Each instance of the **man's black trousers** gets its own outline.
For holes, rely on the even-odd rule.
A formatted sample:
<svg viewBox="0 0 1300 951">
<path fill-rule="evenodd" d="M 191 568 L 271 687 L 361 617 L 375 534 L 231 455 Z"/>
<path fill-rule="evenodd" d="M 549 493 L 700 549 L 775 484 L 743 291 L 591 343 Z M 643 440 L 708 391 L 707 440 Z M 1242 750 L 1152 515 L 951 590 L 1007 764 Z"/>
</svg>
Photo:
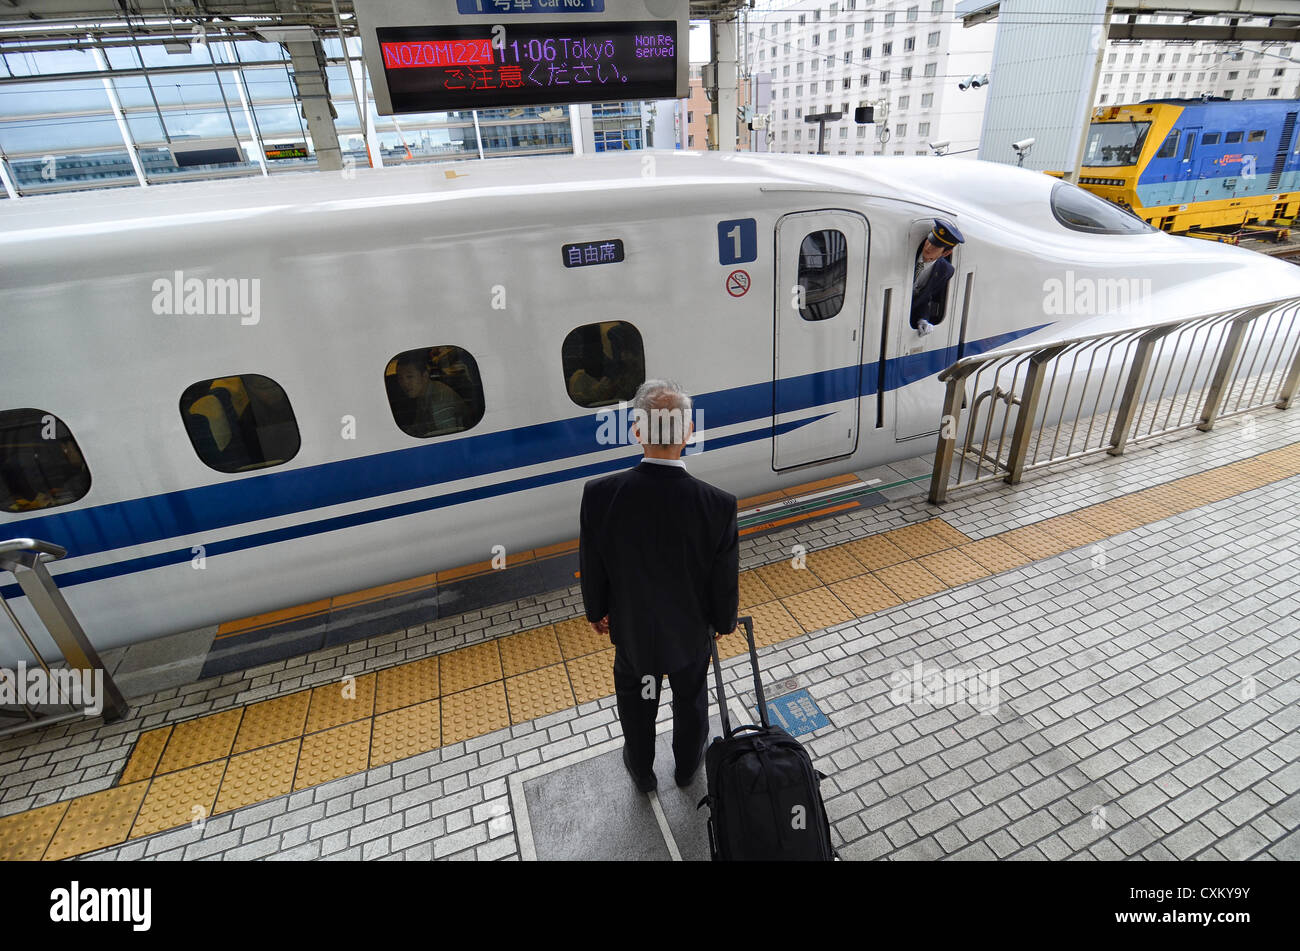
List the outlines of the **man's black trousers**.
<svg viewBox="0 0 1300 951">
<path fill-rule="evenodd" d="M 663 675 L 637 673 L 628 668 L 620 653 L 615 652 L 614 677 L 618 712 L 633 769 L 644 777 L 652 772 L 655 749 L 655 725 Z M 673 694 L 673 734 L 672 745 L 676 770 L 687 769 L 694 765 L 708 734 L 708 691 L 707 682 L 709 655 L 705 653 L 698 662 L 667 675 Z"/>
</svg>

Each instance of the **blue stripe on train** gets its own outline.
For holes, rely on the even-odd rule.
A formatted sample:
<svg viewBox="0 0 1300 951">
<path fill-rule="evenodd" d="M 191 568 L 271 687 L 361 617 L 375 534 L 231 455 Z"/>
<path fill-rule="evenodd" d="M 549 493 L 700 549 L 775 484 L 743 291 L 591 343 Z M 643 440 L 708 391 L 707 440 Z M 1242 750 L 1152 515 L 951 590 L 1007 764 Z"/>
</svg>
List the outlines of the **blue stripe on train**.
<svg viewBox="0 0 1300 951">
<path fill-rule="evenodd" d="M 582 455 L 609 449 L 598 443 L 590 415 L 281 472 L 64 513 L 38 516 L 4 524 L 6 534 L 52 540 L 67 548 L 70 558 L 291 514 Z M 359 512 L 205 545 L 206 554 L 215 555 L 588 476 L 626 467 L 628 458 L 566 469 L 412 502 Z M 781 379 L 776 385 L 777 413 L 788 413 L 851 399 L 855 382 L 861 396 L 877 392 L 877 362 Z M 773 384 L 765 382 L 699 395 L 694 402 L 711 429 L 769 417 Z M 186 548 L 60 574 L 59 585 L 67 586 L 188 561 L 192 552 Z M 885 366 L 887 391 L 936 374 L 957 360 L 957 347 L 888 360 Z M 732 436 L 708 439 L 711 449 L 744 443 L 785 432 L 825 417 L 820 416 Z M 1049 326 L 1044 324 L 967 343 L 964 355 L 983 353 Z M 16 584 L 0 587 L 0 597 L 20 597 L 22 591 Z"/>
</svg>

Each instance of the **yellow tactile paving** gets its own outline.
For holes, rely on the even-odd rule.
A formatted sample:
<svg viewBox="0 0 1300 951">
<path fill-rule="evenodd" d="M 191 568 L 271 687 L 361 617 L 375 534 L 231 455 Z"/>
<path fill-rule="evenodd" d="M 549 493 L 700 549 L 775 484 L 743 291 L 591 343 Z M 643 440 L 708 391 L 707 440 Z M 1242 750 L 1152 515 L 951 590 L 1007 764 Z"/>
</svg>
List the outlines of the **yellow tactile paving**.
<svg viewBox="0 0 1300 951">
<path fill-rule="evenodd" d="M 55 860 L 85 853 L 124 842 L 145 796 L 149 782 L 142 781 L 125 786 L 119 786 L 71 800 L 54 836 L 43 857 L 48 860 Z"/>
<path fill-rule="evenodd" d="M 821 630 L 853 618 L 852 612 L 825 587 L 820 587 L 781 599 L 781 603 L 799 623 L 805 632 Z"/>
<path fill-rule="evenodd" d="M 768 604 L 757 606 L 750 612 L 753 619 L 755 643 L 760 647 L 772 645 L 804 633 L 800 625 L 784 606 L 777 601 Z M 743 640 L 743 634 L 738 638 Z"/>
<path fill-rule="evenodd" d="M 129 834 L 129 838 L 136 838 L 177 827 L 198 819 L 205 819 L 212 814 L 218 790 L 227 764 L 224 759 L 157 777 L 151 783 Z"/>
<path fill-rule="evenodd" d="M 44 853 L 69 806 L 69 802 L 61 802 L 0 818 L 0 861 L 35 861 L 40 859 Z"/>
<path fill-rule="evenodd" d="M 913 561 L 887 567 L 873 573 L 880 580 L 904 601 L 916 600 L 938 592 L 949 587 L 944 582 L 923 567 L 919 562 Z"/>
<path fill-rule="evenodd" d="M 575 699 L 564 664 L 557 664 L 505 679 L 511 723 L 519 724 L 575 705 Z"/>
<path fill-rule="evenodd" d="M 135 747 L 116 785 L 126 785 L 152 776 L 158 765 L 161 756 L 172 731 L 172 726 L 168 726 L 142 733 L 136 742 Z"/>
<path fill-rule="evenodd" d="M 441 744 L 441 724 L 440 701 L 435 699 L 376 716 L 371 741 L 370 768 L 407 758 L 438 748 Z"/>
<path fill-rule="evenodd" d="M 953 546 L 945 536 L 931 528 L 930 523 L 917 523 L 885 533 L 888 540 L 904 551 L 908 555 L 914 558 L 933 553 Z"/>
<path fill-rule="evenodd" d="M 503 673 L 508 677 L 562 662 L 563 659 L 553 625 L 544 626 L 502 638 L 499 642 Z"/>
<path fill-rule="evenodd" d="M 439 655 L 441 688 L 440 693 L 445 694 L 455 693 L 501 679 L 502 669 L 497 641 L 492 640 Z"/>
<path fill-rule="evenodd" d="M 614 694 L 613 672 L 614 648 L 568 660 L 564 663 L 568 671 L 571 685 L 577 704 L 582 704 Z"/>
<path fill-rule="evenodd" d="M 877 578 L 869 573 L 861 576 L 833 584 L 829 588 L 857 617 L 864 617 L 883 609 L 895 606 L 901 603 L 900 599 Z"/>
<path fill-rule="evenodd" d="M 293 784 L 293 790 L 303 789 L 366 770 L 368 766 L 372 719 L 363 719 L 304 737 Z"/>
<path fill-rule="evenodd" d="M 754 570 L 740 571 L 739 578 L 739 605 L 741 612 L 754 605 L 768 602 L 777 599 L 775 595 Z"/>
<path fill-rule="evenodd" d="M 908 560 L 908 554 L 883 535 L 875 535 L 848 543 L 841 546 L 867 569 L 874 570 Z"/>
<path fill-rule="evenodd" d="M 1128 522 L 1128 516 L 1118 510 L 1106 509 L 1097 511 L 1091 518 L 1087 519 L 1076 513 L 1064 514 L 1036 523 L 1036 527 L 1045 535 L 1057 542 L 1060 552 L 1092 544 L 1108 537 L 1112 533 L 1098 527 L 1099 523 L 1116 527 L 1115 535 L 1132 527 Z"/>
<path fill-rule="evenodd" d="M 867 569 L 842 546 L 809 552 L 806 561 L 807 567 L 812 570 L 824 585 L 866 573 Z"/>
<path fill-rule="evenodd" d="M 743 630 L 739 630 L 721 637 L 717 642 L 720 659 L 725 660 L 746 653 L 748 649 Z M 713 674 L 709 673 L 710 679 Z"/>
<path fill-rule="evenodd" d="M 158 775 L 228 756 L 243 713 L 243 707 L 230 710 L 179 723 L 175 725 L 157 769 Z"/>
<path fill-rule="evenodd" d="M 312 691 L 301 690 L 284 696 L 251 704 L 247 706 L 231 751 L 236 754 L 282 742 L 303 735 Z"/>
<path fill-rule="evenodd" d="M 293 782 L 302 742 L 298 737 L 289 741 L 231 757 L 226 770 L 214 810 L 214 814 L 227 812 L 289 793 L 293 788 Z"/>
<path fill-rule="evenodd" d="M 612 646 L 608 636 L 597 633 L 584 617 L 557 622 L 554 627 L 563 656 L 566 660 L 606 649 Z"/>
<path fill-rule="evenodd" d="M 446 696 L 442 700 L 442 723 L 443 745 L 450 745 L 509 726 L 510 722 L 504 682 L 497 682 Z"/>
<path fill-rule="evenodd" d="M 957 549 L 949 549 L 917 559 L 923 567 L 937 577 L 949 587 L 955 587 L 991 575 L 990 571 Z"/>
<path fill-rule="evenodd" d="M 1029 557 L 1030 560 L 1039 560 L 1059 554 L 1073 547 L 1067 542 L 1049 535 L 1041 529 L 1032 524 L 1001 533 L 996 537 L 1016 550 Z"/>
<path fill-rule="evenodd" d="M 816 575 L 805 567 L 796 569 L 791 563 L 792 559 L 787 559 L 779 562 L 755 569 L 759 577 L 778 598 L 786 597 L 818 586 L 820 582 Z"/>
<path fill-rule="evenodd" d="M 1089 536 L 1079 545 L 1092 543 L 1107 537 L 1124 533 L 1147 523 L 1151 519 L 1135 514 L 1127 508 L 1114 502 L 1109 502 L 1088 507 L 1047 521 L 1040 526 L 1046 531 L 1051 532 L 1056 525 L 1063 524 L 1068 520 L 1072 523 L 1079 523 L 1093 530 L 1082 534 Z M 1075 534 L 1071 539 L 1081 536 Z"/>
<path fill-rule="evenodd" d="M 306 732 L 312 733 L 371 716 L 374 708 L 376 674 L 370 673 L 355 677 L 346 676 L 314 688 L 311 692 L 310 706 L 307 717 Z"/>
<path fill-rule="evenodd" d="M 974 540 L 967 535 L 940 518 L 935 518 L 922 523 L 930 532 L 946 542 L 948 547 L 956 547 Z"/>
<path fill-rule="evenodd" d="M 959 546 L 957 550 L 993 573 L 997 573 L 1030 564 L 1030 558 L 995 536 Z"/>
<path fill-rule="evenodd" d="M 376 676 L 375 715 L 381 714 L 434 699 L 440 694 L 440 657 L 433 656 L 379 671 Z"/>
<path fill-rule="evenodd" d="M 1196 507 L 1200 504 L 1190 495 L 1171 486 L 1161 486 L 1118 498 L 1112 503 L 1124 511 L 1136 515 L 1145 515 L 1147 523 L 1180 514 Z"/>
</svg>

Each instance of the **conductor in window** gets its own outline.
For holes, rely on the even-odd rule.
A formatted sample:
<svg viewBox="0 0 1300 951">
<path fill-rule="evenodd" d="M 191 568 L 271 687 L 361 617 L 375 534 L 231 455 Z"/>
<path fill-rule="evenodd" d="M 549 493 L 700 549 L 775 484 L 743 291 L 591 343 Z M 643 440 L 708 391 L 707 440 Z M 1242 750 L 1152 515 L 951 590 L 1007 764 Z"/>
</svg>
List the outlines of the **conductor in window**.
<svg viewBox="0 0 1300 951">
<path fill-rule="evenodd" d="M 965 241 L 956 226 L 946 220 L 935 218 L 931 230 L 917 252 L 910 319 L 911 327 L 923 336 L 929 334 L 943 319 L 948 284 L 954 272 L 950 259 L 953 248 Z"/>
</svg>

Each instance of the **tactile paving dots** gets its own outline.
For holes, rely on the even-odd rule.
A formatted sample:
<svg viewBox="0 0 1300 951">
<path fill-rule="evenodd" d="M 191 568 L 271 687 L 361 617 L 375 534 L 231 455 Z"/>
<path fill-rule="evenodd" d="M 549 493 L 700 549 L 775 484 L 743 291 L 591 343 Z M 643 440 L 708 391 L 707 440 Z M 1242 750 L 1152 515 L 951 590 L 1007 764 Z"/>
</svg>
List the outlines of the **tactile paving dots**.
<svg viewBox="0 0 1300 951">
<path fill-rule="evenodd" d="M 836 583 L 830 586 L 832 592 L 858 617 L 864 617 L 878 611 L 901 603 L 899 598 L 878 579 L 871 575 L 864 575 L 859 577 Z"/>
<path fill-rule="evenodd" d="M 440 716 L 440 700 L 435 699 L 376 716 L 371 742 L 370 767 L 372 768 L 432 750 L 438 747 L 441 741 Z"/>
<path fill-rule="evenodd" d="M 1013 548 L 997 537 L 991 537 L 961 546 L 958 550 L 991 572 L 995 573 L 1026 565 L 1030 560 L 1027 556 Z"/>
<path fill-rule="evenodd" d="M 562 663 L 506 679 L 506 687 L 512 724 L 518 724 L 574 706 L 575 702 L 566 670 Z"/>
<path fill-rule="evenodd" d="M 503 638 L 499 641 L 503 670 L 507 677 L 559 663 L 563 660 L 553 625 L 547 625 Z"/>
<path fill-rule="evenodd" d="M 842 547 L 857 560 L 868 569 L 873 570 L 907 560 L 909 556 L 906 552 L 883 535 L 876 535 L 847 543 Z"/>
<path fill-rule="evenodd" d="M 292 790 L 302 739 L 296 738 L 289 741 L 231 757 L 226 770 L 213 814 L 226 812 L 286 794 Z"/>
<path fill-rule="evenodd" d="M 129 834 L 132 839 L 179 826 L 197 819 L 206 819 L 211 814 L 226 763 L 222 760 L 167 774 L 153 780 Z"/>
<path fill-rule="evenodd" d="M 56 860 L 119 844 L 125 840 L 147 791 L 150 782 L 142 781 L 130 785 L 115 787 L 72 800 L 44 857 L 48 860 Z"/>
<path fill-rule="evenodd" d="M 912 557 L 917 557 L 932 553 L 952 546 L 947 540 L 931 529 L 929 523 L 918 523 L 886 532 L 887 539 Z"/>
<path fill-rule="evenodd" d="M 243 712 L 243 707 L 176 724 L 169 739 L 157 770 L 159 774 L 181 769 L 227 756 L 231 749 Z"/>
<path fill-rule="evenodd" d="M 364 771 L 368 765 L 372 721 L 368 718 L 304 737 L 293 788 L 298 790 L 321 784 L 337 778 Z"/>
<path fill-rule="evenodd" d="M 439 669 L 440 663 L 438 656 L 434 656 L 379 671 L 377 677 L 375 713 L 380 714 L 427 701 L 437 697 L 440 689 Z"/>
<path fill-rule="evenodd" d="M 824 585 L 863 574 L 868 570 L 842 546 L 810 552 L 806 560 L 807 567 L 814 572 Z"/>
<path fill-rule="evenodd" d="M 610 638 L 595 631 L 584 617 L 557 622 L 554 626 L 563 656 L 567 659 L 597 652 L 611 647 Z"/>
<path fill-rule="evenodd" d="M 806 632 L 817 631 L 853 618 L 852 612 L 827 589 L 821 587 L 786 598 L 781 601 Z"/>
<path fill-rule="evenodd" d="M 739 606 L 742 611 L 754 605 L 776 600 L 776 596 L 754 570 L 739 572 Z"/>
<path fill-rule="evenodd" d="M 0 861 L 35 861 L 40 859 L 45 851 L 68 807 L 69 802 L 61 802 L 0 818 Z"/>
<path fill-rule="evenodd" d="M 760 578 L 777 597 L 781 598 L 810 589 L 819 585 L 819 580 L 815 574 L 807 568 L 795 568 L 789 559 L 774 564 L 763 566 L 756 570 Z"/>
<path fill-rule="evenodd" d="M 612 695 L 615 691 L 613 677 L 614 649 L 610 649 L 568 660 L 566 664 L 576 702 L 581 704 Z"/>
<path fill-rule="evenodd" d="M 938 592 L 948 587 L 945 583 L 924 568 L 918 562 L 909 562 L 881 569 L 874 574 L 904 601 L 915 600 Z"/>
<path fill-rule="evenodd" d="M 949 549 L 918 559 L 921 565 L 949 586 L 960 585 L 989 575 L 989 571 L 956 549 Z"/>
<path fill-rule="evenodd" d="M 781 603 L 775 602 L 751 609 L 753 621 L 755 641 L 758 647 L 765 647 L 804 633 L 802 628 Z M 740 636 L 743 642 L 744 635 L 742 630 Z"/>
<path fill-rule="evenodd" d="M 440 654 L 441 693 L 446 694 L 455 693 L 502 678 L 499 650 L 495 640 Z"/>
<path fill-rule="evenodd" d="M 498 682 L 446 696 L 442 700 L 442 729 L 444 746 L 453 744 L 509 726 L 510 722 L 504 683 Z"/>
<path fill-rule="evenodd" d="M 303 690 L 285 696 L 255 703 L 247 706 L 233 748 L 233 753 L 240 753 L 300 736 L 304 731 L 308 709 L 311 699 L 311 691 Z"/>
<path fill-rule="evenodd" d="M 116 785 L 122 785 L 148 778 L 153 775 L 172 731 L 171 725 L 142 733 L 136 741 L 134 749 Z"/>
<path fill-rule="evenodd" d="M 343 676 L 337 680 L 314 688 L 311 693 L 311 703 L 307 719 L 306 731 L 310 733 L 371 716 L 374 708 L 375 684 L 375 675 L 371 673 L 352 678 Z"/>
</svg>

